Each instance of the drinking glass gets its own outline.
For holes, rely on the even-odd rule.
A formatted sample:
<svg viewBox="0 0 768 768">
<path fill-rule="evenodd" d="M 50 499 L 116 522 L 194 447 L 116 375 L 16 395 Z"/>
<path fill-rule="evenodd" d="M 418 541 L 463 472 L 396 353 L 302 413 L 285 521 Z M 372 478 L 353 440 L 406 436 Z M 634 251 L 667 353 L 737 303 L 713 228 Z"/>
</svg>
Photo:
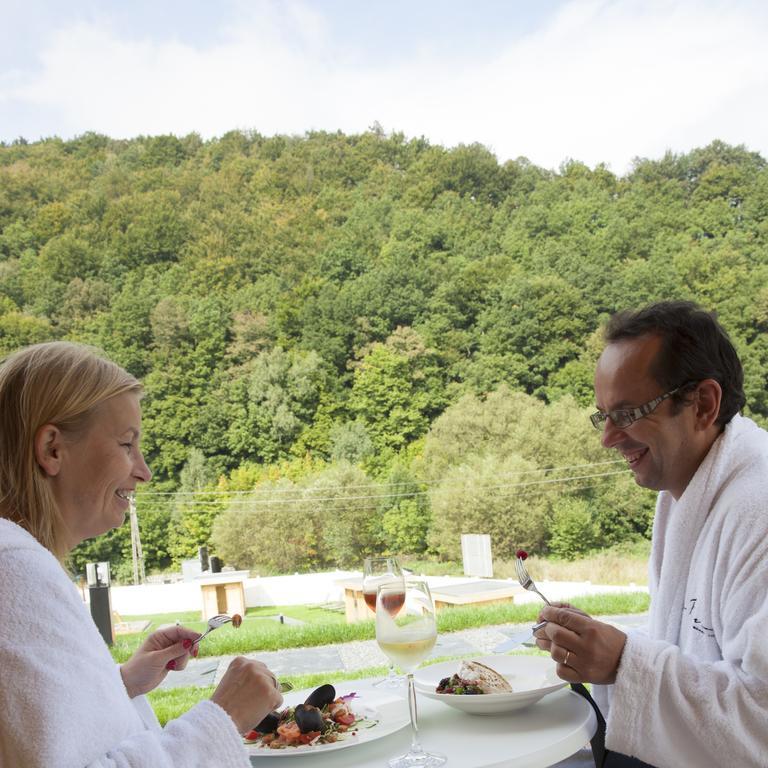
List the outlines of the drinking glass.
<svg viewBox="0 0 768 768">
<path fill-rule="evenodd" d="M 375 614 L 378 588 L 384 585 L 392 585 L 393 589 L 388 599 L 391 611 L 398 613 L 405 599 L 405 584 L 403 571 L 395 557 L 373 557 L 365 559 L 364 564 L 363 587 L 363 595 L 366 605 Z M 401 678 L 395 674 L 394 666 L 391 662 L 387 677 L 374 683 L 375 687 L 399 688 L 402 683 Z"/>
<path fill-rule="evenodd" d="M 376 607 L 376 639 L 381 650 L 398 666 L 406 672 L 408 684 L 408 697 L 412 734 L 412 743 L 407 753 L 391 759 L 388 764 L 392 768 L 433 768 L 445 764 L 447 759 L 444 755 L 425 752 L 418 740 L 417 711 L 413 673 L 420 663 L 428 656 L 435 644 L 437 636 L 437 627 L 434 606 L 426 580 L 406 579 L 405 584 L 405 600 L 398 610 L 392 610 L 400 599 L 397 585 L 383 584 L 378 589 Z"/>
</svg>

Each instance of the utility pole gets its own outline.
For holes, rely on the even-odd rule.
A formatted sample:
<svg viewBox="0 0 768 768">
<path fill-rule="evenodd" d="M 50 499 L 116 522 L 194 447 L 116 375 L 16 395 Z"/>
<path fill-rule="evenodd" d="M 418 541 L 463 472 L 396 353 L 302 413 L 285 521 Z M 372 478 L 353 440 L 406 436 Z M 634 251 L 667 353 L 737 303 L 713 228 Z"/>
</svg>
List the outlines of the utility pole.
<svg viewBox="0 0 768 768">
<path fill-rule="evenodd" d="M 135 494 L 131 494 L 129 498 L 129 507 L 132 549 L 133 579 L 134 585 L 143 584 L 145 580 L 145 574 L 144 561 L 139 532 Z"/>
</svg>

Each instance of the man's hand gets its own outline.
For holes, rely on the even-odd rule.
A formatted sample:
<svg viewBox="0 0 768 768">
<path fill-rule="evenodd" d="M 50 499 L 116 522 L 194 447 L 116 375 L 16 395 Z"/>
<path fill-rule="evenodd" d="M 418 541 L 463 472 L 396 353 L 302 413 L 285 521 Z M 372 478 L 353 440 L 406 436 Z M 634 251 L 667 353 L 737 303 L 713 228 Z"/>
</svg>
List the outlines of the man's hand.
<svg viewBox="0 0 768 768">
<path fill-rule="evenodd" d="M 172 626 L 155 631 L 149 636 L 128 661 L 120 667 L 121 675 L 128 694 L 131 698 L 151 691 L 164 679 L 169 670 L 180 670 L 185 667 L 190 655 L 197 656 L 197 646 L 192 643 L 200 637 L 200 633 L 180 626 Z"/>
<path fill-rule="evenodd" d="M 585 682 L 605 684 L 614 682 L 626 639 L 625 633 L 605 623 L 597 621 L 580 611 L 569 607 L 546 606 L 540 613 L 539 620 L 545 619 L 548 623 L 536 633 L 536 643 L 539 648 L 548 652 L 558 664 L 557 673 L 560 678 L 570 682 Z"/>
</svg>

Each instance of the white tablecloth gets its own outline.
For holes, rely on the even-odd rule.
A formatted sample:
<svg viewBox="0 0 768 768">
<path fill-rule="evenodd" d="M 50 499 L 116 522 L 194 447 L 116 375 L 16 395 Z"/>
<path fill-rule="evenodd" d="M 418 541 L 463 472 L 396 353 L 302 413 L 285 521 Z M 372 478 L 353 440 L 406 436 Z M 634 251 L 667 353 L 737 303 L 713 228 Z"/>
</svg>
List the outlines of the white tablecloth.
<svg viewBox="0 0 768 768">
<path fill-rule="evenodd" d="M 552 765 L 580 750 L 596 732 L 596 720 L 593 709 L 583 698 L 567 689 L 562 689 L 546 696 L 530 708 L 499 715 L 471 716 L 434 700 L 417 695 L 420 740 L 425 750 L 440 752 L 448 756 L 448 768 L 542 768 Z M 267 754 L 251 757 L 252 766 L 258 768 L 382 768 L 390 758 L 407 751 L 411 738 L 410 725 L 397 732 L 372 742 L 320 754 L 309 754 L 275 755 Z M 369 689 L 371 681 L 349 681 L 351 690 Z M 407 715 L 407 702 L 403 686 L 403 706 Z M 393 691 L 387 690 L 385 695 L 390 696 Z"/>
</svg>

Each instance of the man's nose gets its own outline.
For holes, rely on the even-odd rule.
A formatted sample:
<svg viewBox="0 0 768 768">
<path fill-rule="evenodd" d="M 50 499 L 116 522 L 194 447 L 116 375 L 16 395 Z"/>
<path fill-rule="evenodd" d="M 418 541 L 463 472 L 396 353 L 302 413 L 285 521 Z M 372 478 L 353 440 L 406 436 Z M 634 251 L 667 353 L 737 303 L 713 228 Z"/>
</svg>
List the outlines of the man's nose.
<svg viewBox="0 0 768 768">
<path fill-rule="evenodd" d="M 601 444 L 606 448 L 610 448 L 612 447 L 623 438 L 624 432 L 623 430 L 615 426 L 610 417 L 607 417 L 603 424 L 603 431 L 601 435 Z"/>
</svg>

